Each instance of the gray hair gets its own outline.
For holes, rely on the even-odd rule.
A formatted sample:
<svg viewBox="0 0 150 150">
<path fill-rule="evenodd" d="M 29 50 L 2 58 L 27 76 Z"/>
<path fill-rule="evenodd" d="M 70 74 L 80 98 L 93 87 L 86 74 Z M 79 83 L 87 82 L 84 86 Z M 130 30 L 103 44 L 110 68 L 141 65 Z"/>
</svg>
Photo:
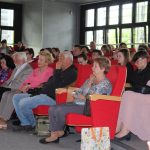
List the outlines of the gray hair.
<svg viewBox="0 0 150 150">
<path fill-rule="evenodd" d="M 15 57 L 17 55 L 22 59 L 26 60 L 24 61 L 27 62 L 27 57 L 25 52 L 17 52 L 15 53 L 14 53 L 12 57 Z"/>
<path fill-rule="evenodd" d="M 65 58 L 69 58 L 71 63 L 73 63 L 73 56 L 71 52 L 69 51 L 62 51 L 64 52 L 60 52 L 64 55 Z"/>
</svg>

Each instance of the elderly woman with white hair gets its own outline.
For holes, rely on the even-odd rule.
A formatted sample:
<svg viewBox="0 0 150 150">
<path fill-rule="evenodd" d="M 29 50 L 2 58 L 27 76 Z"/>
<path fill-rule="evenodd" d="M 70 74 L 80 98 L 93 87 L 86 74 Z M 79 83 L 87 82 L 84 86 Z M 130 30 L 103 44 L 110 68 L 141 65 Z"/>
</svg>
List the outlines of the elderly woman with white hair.
<svg viewBox="0 0 150 150">
<path fill-rule="evenodd" d="M 0 97 L 1 101 L 0 106 L 0 128 L 6 128 L 6 125 L 4 125 L 4 121 L 2 116 L 5 115 L 7 119 L 7 114 L 10 114 L 5 111 L 5 106 L 9 107 L 12 102 L 12 96 L 16 93 L 18 93 L 18 89 L 27 77 L 30 73 L 31 75 L 32 70 L 31 66 L 27 63 L 27 59 L 26 54 L 25 52 L 18 52 L 13 55 L 13 59 L 16 66 L 16 67 L 12 73 L 11 77 L 5 83 L 1 85 L 0 90 Z"/>
<path fill-rule="evenodd" d="M 59 60 L 56 64 L 56 69 L 54 72 L 53 76 L 49 78 L 47 83 L 45 83 L 39 92 L 35 95 L 29 95 L 17 94 L 13 96 L 13 102 L 16 113 L 22 125 L 14 127 L 14 130 L 16 131 L 25 130 L 23 131 L 28 131 L 33 130 L 36 124 L 36 121 L 33 114 L 32 109 L 35 108 L 40 105 L 50 105 L 48 106 L 56 105 L 55 98 L 55 89 L 65 87 L 69 85 L 75 81 L 77 77 L 77 71 L 74 65 L 73 64 L 73 57 L 71 53 L 67 51 L 63 51 L 65 52 L 61 52 L 59 56 Z"/>
</svg>

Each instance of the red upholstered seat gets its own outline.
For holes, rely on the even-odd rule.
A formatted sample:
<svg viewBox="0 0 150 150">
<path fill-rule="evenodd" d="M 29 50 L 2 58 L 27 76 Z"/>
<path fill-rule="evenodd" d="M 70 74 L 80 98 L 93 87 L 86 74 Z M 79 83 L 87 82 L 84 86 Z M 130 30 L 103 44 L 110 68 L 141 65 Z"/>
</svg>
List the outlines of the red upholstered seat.
<svg viewBox="0 0 150 150">
<path fill-rule="evenodd" d="M 76 114 L 70 113 L 66 116 L 66 124 L 71 126 L 75 126 L 77 131 L 79 132 L 80 131 L 82 126 L 84 127 L 87 126 L 99 127 L 108 126 L 110 129 L 110 138 L 113 139 L 115 134 L 116 127 L 118 116 L 119 111 L 120 101 L 121 96 L 124 89 L 125 84 L 126 80 L 126 68 L 121 66 L 111 66 L 111 68 L 108 74 L 107 75 L 108 79 L 111 81 L 113 88 L 111 95 L 112 96 L 102 95 L 97 95 L 99 94 L 91 95 L 90 98 L 91 112 L 91 116 L 89 117 L 82 115 Z M 77 115 L 77 117 L 72 117 L 75 116 L 76 116 Z"/>
</svg>

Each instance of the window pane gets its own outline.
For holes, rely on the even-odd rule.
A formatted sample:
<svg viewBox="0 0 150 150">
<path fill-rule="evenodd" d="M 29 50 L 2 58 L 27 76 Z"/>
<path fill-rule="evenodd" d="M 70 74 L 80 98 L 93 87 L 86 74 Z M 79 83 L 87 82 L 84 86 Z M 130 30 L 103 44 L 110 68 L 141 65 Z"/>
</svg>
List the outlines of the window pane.
<svg viewBox="0 0 150 150">
<path fill-rule="evenodd" d="M 6 39 L 9 46 L 10 45 L 14 44 L 14 31 L 12 30 L 2 30 L 2 33 L 1 40 Z"/>
<path fill-rule="evenodd" d="M 94 9 L 89 9 L 91 10 L 87 10 L 86 13 L 86 27 L 93 27 L 94 25 Z"/>
<path fill-rule="evenodd" d="M 127 44 L 130 44 L 131 42 L 131 28 L 126 28 L 128 29 L 122 29 L 122 40 L 121 41 Z"/>
<path fill-rule="evenodd" d="M 97 30 L 96 33 L 96 43 L 99 44 L 103 44 L 103 30 Z M 101 46 L 97 46 L 97 47 L 99 50 Z"/>
<path fill-rule="evenodd" d="M 117 6 L 111 6 L 109 9 L 109 25 L 113 25 L 118 24 L 119 16 L 119 5 L 115 5 Z"/>
<path fill-rule="evenodd" d="M 150 27 L 146 26 L 146 43 L 148 43 L 148 37 L 149 33 L 148 35 L 149 28 Z"/>
<path fill-rule="evenodd" d="M 1 25 L 4 26 L 13 26 L 14 16 L 14 10 L 6 9 L 1 9 Z"/>
<path fill-rule="evenodd" d="M 115 29 L 109 29 L 108 32 L 108 44 L 116 44 L 116 33 Z"/>
<path fill-rule="evenodd" d="M 99 8 L 97 11 L 97 26 L 102 26 L 106 25 L 106 7 L 102 8 Z"/>
<path fill-rule="evenodd" d="M 135 43 L 145 43 L 144 31 L 144 27 L 139 27 L 135 28 Z"/>
<path fill-rule="evenodd" d="M 88 45 L 89 45 L 92 40 L 93 42 L 93 31 L 87 31 L 85 34 L 85 44 Z"/>
<path fill-rule="evenodd" d="M 136 22 L 147 22 L 147 16 L 148 2 L 147 1 L 145 2 L 140 2 L 136 4 Z"/>
<path fill-rule="evenodd" d="M 123 8 L 122 11 L 122 22 L 123 24 L 128 23 L 132 23 L 132 5 L 133 7 L 132 3 L 128 4 L 124 4 L 122 8 Z"/>
</svg>

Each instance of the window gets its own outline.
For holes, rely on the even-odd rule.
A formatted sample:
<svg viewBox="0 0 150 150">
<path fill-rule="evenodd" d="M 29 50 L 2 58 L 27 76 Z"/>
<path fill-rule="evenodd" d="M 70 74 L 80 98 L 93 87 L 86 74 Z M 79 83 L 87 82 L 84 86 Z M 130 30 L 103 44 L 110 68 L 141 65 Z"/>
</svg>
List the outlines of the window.
<svg viewBox="0 0 150 150">
<path fill-rule="evenodd" d="M 118 24 L 119 18 L 119 5 L 115 5 L 117 6 L 110 6 L 109 11 L 109 25 L 113 25 Z"/>
<path fill-rule="evenodd" d="M 131 28 L 125 28 L 127 29 L 122 29 L 122 40 L 121 41 L 127 44 L 130 44 L 131 42 Z"/>
<path fill-rule="evenodd" d="M 89 9 L 91 10 L 87 10 L 86 13 L 86 27 L 93 27 L 94 25 L 94 9 Z"/>
<path fill-rule="evenodd" d="M 85 35 L 86 39 L 86 44 L 89 45 L 92 40 L 93 42 L 93 31 L 87 31 Z"/>
<path fill-rule="evenodd" d="M 122 7 L 122 23 L 124 24 L 128 23 L 132 23 L 132 3 L 128 4 L 124 4 Z"/>
<path fill-rule="evenodd" d="M 103 30 L 97 30 L 96 33 L 96 42 L 97 44 L 101 44 L 102 46 L 103 42 Z M 97 46 L 97 47 L 99 50 L 101 46 Z"/>
<path fill-rule="evenodd" d="M 104 8 L 98 8 L 97 11 L 97 26 L 102 26 L 106 25 L 106 7 L 102 7 Z"/>
<path fill-rule="evenodd" d="M 108 44 L 116 44 L 116 29 L 109 29 L 108 32 Z"/>
<path fill-rule="evenodd" d="M 135 28 L 135 43 L 144 43 L 145 42 L 145 38 L 144 34 L 145 36 L 144 31 L 144 27 L 139 27 Z"/>
<path fill-rule="evenodd" d="M 1 26 L 11 26 L 12 27 L 13 26 L 14 16 L 14 10 L 6 9 L 1 9 Z"/>
<path fill-rule="evenodd" d="M 1 40 L 6 39 L 7 39 L 7 43 L 10 45 L 13 45 L 14 43 L 14 31 L 12 30 L 2 30 Z"/>
<path fill-rule="evenodd" d="M 136 4 L 136 22 L 147 22 L 147 16 L 148 2 L 146 1 L 144 2 L 140 2 Z"/>
</svg>

